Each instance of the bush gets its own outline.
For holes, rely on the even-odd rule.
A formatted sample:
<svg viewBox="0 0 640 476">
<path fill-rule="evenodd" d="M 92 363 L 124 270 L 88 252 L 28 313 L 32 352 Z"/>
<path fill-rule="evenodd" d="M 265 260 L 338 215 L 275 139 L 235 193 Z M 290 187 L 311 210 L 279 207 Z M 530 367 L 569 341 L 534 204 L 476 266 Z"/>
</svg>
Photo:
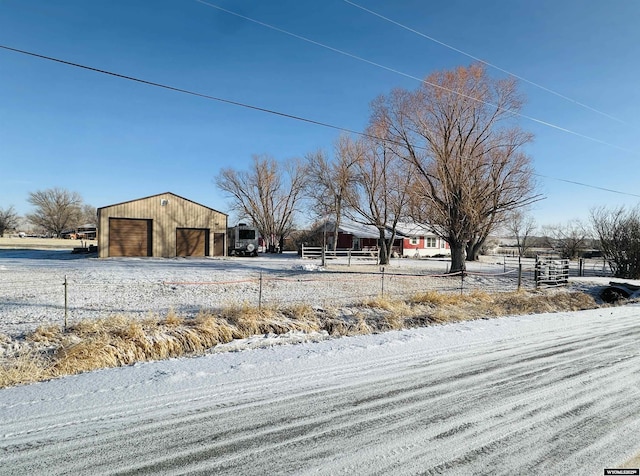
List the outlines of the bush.
<svg viewBox="0 0 640 476">
<path fill-rule="evenodd" d="M 623 207 L 610 210 L 602 207 L 591 211 L 591 219 L 595 230 L 598 236 L 603 256 L 610 266 L 616 278 L 640 279 L 640 207 L 627 210 Z"/>
</svg>

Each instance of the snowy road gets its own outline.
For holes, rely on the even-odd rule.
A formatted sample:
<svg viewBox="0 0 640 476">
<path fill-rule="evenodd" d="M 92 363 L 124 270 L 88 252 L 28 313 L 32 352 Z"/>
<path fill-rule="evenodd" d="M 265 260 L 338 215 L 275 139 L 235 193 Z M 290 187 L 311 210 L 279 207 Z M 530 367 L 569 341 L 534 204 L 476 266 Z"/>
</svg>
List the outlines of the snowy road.
<svg viewBox="0 0 640 476">
<path fill-rule="evenodd" d="M 640 306 L 478 321 L 422 329 L 212 355 L 112 369 L 34 385 L 0 391 L 0 474 L 475 474 L 603 474 L 603 468 L 617 467 L 640 450 Z"/>
</svg>

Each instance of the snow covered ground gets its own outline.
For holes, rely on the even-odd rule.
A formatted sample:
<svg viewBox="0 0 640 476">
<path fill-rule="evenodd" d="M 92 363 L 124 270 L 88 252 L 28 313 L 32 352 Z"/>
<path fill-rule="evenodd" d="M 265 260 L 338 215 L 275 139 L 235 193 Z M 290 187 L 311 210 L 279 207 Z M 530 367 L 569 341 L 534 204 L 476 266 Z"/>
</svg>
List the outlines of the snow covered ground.
<svg viewBox="0 0 640 476">
<path fill-rule="evenodd" d="M 618 467 L 640 451 L 640 306 L 633 305 L 580 312 L 500 318 L 340 339 L 319 335 L 260 336 L 215 347 L 209 355 L 104 370 L 32 385 L 0 390 L 0 475 L 105 474 L 589 474 L 603 474 L 603 468 Z M 255 299 L 260 271 L 274 280 L 263 282 L 265 300 L 283 304 L 307 300 L 315 305 L 339 305 L 379 294 L 380 277 L 330 272 L 291 256 L 219 260 L 96 260 L 54 251 L 29 252 L 0 250 L 0 333 L 23 332 L 45 322 L 61 322 L 60 280 L 66 275 L 71 283 L 69 300 L 72 319 L 98 316 L 102 305 L 115 312 L 159 312 L 172 307 L 179 311 Z M 445 271 L 446 262 L 398 260 L 387 269 L 386 291 L 458 286 L 449 279 L 417 276 Z M 465 284 L 505 290 L 513 289 L 514 281 L 497 263 L 472 264 L 477 274 Z M 590 292 L 606 284 L 610 278 L 572 280 L 573 286 Z M 377 270 L 370 265 L 360 265 L 358 271 Z M 217 284 L 192 285 L 187 282 L 208 282 Z M 70 293 L 85 288 L 93 292 Z"/>
<path fill-rule="evenodd" d="M 493 262 L 470 264 L 470 269 L 478 274 L 467 277 L 463 283 L 457 277 L 436 277 L 448 270 L 449 262 L 445 260 L 394 260 L 390 266 L 386 266 L 384 280 L 379 266 L 370 260 L 356 261 L 349 267 L 346 259 L 331 260 L 328 272 L 319 268 L 319 260 L 302 260 L 293 254 L 265 255 L 255 258 L 160 259 L 146 258 L 100 259 L 71 254 L 68 250 L 14 250 L 0 249 L 0 333 L 15 335 L 34 329 L 40 325 L 64 323 L 64 282 L 67 278 L 68 322 L 117 314 L 146 317 L 151 313 L 165 315 L 171 309 L 182 315 L 196 315 L 200 309 L 212 309 L 245 303 L 255 307 L 259 303 L 278 306 L 304 303 L 323 308 L 334 308 L 358 303 L 377 296 L 383 291 L 390 297 L 406 296 L 429 290 L 483 289 L 489 291 L 516 290 L 518 274 L 512 269 L 505 274 L 503 265 Z M 525 286 L 533 287 L 532 281 L 525 281 Z"/>
<path fill-rule="evenodd" d="M 603 468 L 619 467 L 640 449 L 640 306 L 629 306 L 580 312 L 500 318 L 294 345 L 285 345 L 144 364 L 94 372 L 38 384 L 0 390 L 0 475 L 107 474 L 509 474 L 603 474 Z"/>
</svg>

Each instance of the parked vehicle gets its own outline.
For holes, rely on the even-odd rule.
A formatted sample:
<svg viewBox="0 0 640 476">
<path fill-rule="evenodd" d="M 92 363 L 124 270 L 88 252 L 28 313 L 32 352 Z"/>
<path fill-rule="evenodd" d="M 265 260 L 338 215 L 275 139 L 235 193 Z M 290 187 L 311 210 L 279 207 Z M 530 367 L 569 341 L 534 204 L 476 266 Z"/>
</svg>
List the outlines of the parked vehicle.
<svg viewBox="0 0 640 476">
<path fill-rule="evenodd" d="M 227 231 L 228 255 L 231 256 L 235 255 L 246 256 L 257 256 L 260 242 L 258 229 L 243 223 L 239 223 L 236 227 L 229 228 Z"/>
</svg>

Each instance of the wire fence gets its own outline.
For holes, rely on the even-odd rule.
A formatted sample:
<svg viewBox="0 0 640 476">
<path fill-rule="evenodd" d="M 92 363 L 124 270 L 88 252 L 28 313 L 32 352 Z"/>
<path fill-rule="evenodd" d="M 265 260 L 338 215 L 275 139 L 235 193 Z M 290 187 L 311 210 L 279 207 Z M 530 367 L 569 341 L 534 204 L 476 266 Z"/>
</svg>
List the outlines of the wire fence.
<svg viewBox="0 0 640 476">
<path fill-rule="evenodd" d="M 19 333 L 47 324 L 66 325 L 84 319 L 93 319 L 119 315 L 126 315 L 140 318 L 165 315 L 171 311 L 187 316 L 192 316 L 203 310 L 217 310 L 240 305 L 282 307 L 304 304 L 324 309 L 356 305 L 378 297 L 390 299 L 409 299 L 417 294 L 433 291 L 464 294 L 476 290 L 491 292 L 501 292 L 535 288 L 535 261 L 499 257 L 499 261 L 487 264 L 486 270 L 450 274 L 446 272 L 447 263 L 442 261 L 442 272 L 433 271 L 417 272 L 413 269 L 367 265 L 361 269 L 333 264 L 327 269 L 284 271 L 260 270 L 240 276 L 212 271 L 210 281 L 199 274 L 193 280 L 153 275 L 145 279 L 138 277 L 104 280 L 74 275 L 39 278 L 35 276 L 3 281 L 0 287 L 0 332 Z M 611 272 L 594 260 L 586 263 L 571 263 L 570 275 L 606 275 Z"/>
</svg>

